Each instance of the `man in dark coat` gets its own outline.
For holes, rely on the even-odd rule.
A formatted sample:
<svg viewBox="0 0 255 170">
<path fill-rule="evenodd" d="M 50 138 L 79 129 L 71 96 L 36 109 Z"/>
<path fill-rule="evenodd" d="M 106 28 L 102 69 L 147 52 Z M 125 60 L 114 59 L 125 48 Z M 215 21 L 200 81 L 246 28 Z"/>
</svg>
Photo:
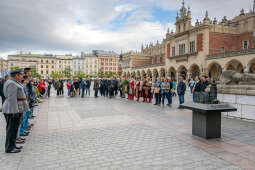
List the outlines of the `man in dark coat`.
<svg viewBox="0 0 255 170">
<path fill-rule="evenodd" d="M 184 77 L 182 75 L 179 79 L 178 85 L 177 88 L 177 93 L 179 97 L 179 103 L 180 105 L 184 103 L 184 98 L 186 90 L 186 85 L 184 81 Z M 180 109 L 180 106 L 179 107 Z"/>
</svg>

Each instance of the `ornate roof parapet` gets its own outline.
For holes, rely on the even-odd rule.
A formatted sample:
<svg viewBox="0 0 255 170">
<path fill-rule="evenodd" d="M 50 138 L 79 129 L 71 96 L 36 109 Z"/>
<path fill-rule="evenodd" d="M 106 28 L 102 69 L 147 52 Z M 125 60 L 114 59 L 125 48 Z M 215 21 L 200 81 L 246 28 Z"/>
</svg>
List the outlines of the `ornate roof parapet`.
<svg viewBox="0 0 255 170">
<path fill-rule="evenodd" d="M 216 16 L 213 21 L 213 23 L 215 26 L 218 22 L 216 18 Z"/>
<path fill-rule="evenodd" d="M 208 11 L 206 9 L 205 18 L 203 20 L 203 24 L 208 25 L 209 25 L 211 21 L 210 20 L 208 13 Z"/>
<path fill-rule="evenodd" d="M 228 20 L 227 21 L 227 17 L 225 16 L 224 16 L 221 23 L 222 25 L 226 25 Z"/>
</svg>

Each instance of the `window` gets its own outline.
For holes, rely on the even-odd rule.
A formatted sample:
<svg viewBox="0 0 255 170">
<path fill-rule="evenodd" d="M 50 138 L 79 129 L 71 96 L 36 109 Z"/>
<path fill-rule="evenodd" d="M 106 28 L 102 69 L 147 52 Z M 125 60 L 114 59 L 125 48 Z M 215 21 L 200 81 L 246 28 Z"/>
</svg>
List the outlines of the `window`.
<svg viewBox="0 0 255 170">
<path fill-rule="evenodd" d="M 54 69 L 54 66 L 52 64 L 52 69 Z"/>
<path fill-rule="evenodd" d="M 248 41 L 246 40 L 244 41 L 243 42 L 243 49 L 248 49 Z"/>
<path fill-rule="evenodd" d="M 43 71 L 41 71 L 41 74 L 43 74 Z"/>
<path fill-rule="evenodd" d="M 172 55 L 174 58 L 175 54 L 175 47 L 172 47 Z"/>
<path fill-rule="evenodd" d="M 43 63 L 43 60 L 41 60 L 41 63 Z"/>
<path fill-rule="evenodd" d="M 48 68 L 48 65 L 46 65 L 46 68 Z"/>
<path fill-rule="evenodd" d="M 43 65 L 41 65 L 41 68 L 43 68 Z"/>
<path fill-rule="evenodd" d="M 46 63 L 48 63 L 48 60 L 46 60 Z"/>
<path fill-rule="evenodd" d="M 195 53 L 195 41 L 191 41 L 193 42 L 190 42 L 190 53 Z"/>
<path fill-rule="evenodd" d="M 48 74 L 48 70 L 47 69 L 46 74 Z"/>
<path fill-rule="evenodd" d="M 54 64 L 54 60 L 52 60 L 52 64 Z"/>
<path fill-rule="evenodd" d="M 58 62 L 61 63 L 61 61 Z"/>
<path fill-rule="evenodd" d="M 185 53 L 185 44 L 180 44 L 179 47 L 179 55 L 184 55 Z"/>
</svg>

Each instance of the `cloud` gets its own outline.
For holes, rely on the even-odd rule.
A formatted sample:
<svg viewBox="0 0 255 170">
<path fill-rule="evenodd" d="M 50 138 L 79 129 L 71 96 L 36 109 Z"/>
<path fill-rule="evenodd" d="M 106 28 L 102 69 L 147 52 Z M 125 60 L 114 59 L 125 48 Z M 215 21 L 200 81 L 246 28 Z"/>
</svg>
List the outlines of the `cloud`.
<svg viewBox="0 0 255 170">
<path fill-rule="evenodd" d="M 113 50 L 118 52 L 139 49 L 142 42 L 145 43 L 156 42 L 157 39 L 162 40 L 168 27 L 174 28 L 175 13 L 181 8 L 181 2 L 172 0 L 115 0 L 53 0 L 24 0 L 21 4 L 19 0 L 0 0 L 0 19 L 1 23 L 0 32 L 0 55 L 5 56 L 10 53 L 21 50 L 25 51 L 55 53 L 59 52 L 68 53 L 78 53 L 81 51 L 89 52 L 94 49 Z M 205 10 L 208 9 L 210 18 L 216 17 L 219 19 L 226 15 L 230 18 L 238 15 L 242 7 L 248 11 L 252 4 L 252 0 L 245 3 L 241 0 L 222 1 L 222 0 L 207 1 L 197 0 L 187 0 L 186 4 L 191 7 L 193 22 L 196 18 L 200 19 L 204 18 Z M 168 14 L 169 10 L 169 22 L 167 23 L 168 17 L 161 17 Z"/>
</svg>

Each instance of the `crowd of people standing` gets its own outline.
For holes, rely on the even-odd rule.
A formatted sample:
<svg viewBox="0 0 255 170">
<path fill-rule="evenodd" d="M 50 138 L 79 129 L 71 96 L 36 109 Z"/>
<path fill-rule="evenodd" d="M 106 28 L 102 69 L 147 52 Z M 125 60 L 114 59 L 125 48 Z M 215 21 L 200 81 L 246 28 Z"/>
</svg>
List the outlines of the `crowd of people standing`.
<svg viewBox="0 0 255 170">
<path fill-rule="evenodd" d="M 31 68 L 26 68 L 23 70 L 19 70 L 21 69 L 10 71 L 10 74 L 5 76 L 4 78 L 0 80 L 0 95 L 2 99 L 2 111 L 4 115 L 6 122 L 6 129 L 5 152 L 8 153 L 18 153 L 22 151 L 23 146 L 19 146 L 16 144 L 23 144 L 27 141 L 25 137 L 29 135 L 31 128 L 32 130 L 33 123 L 30 123 L 29 119 L 34 119 L 34 108 L 37 104 L 41 102 L 40 98 L 50 97 L 51 81 L 41 80 L 37 79 L 33 79 L 31 76 L 32 73 Z"/>
<path fill-rule="evenodd" d="M 119 78 L 114 77 L 112 78 L 96 78 L 93 80 L 88 77 L 84 79 L 83 78 L 70 80 L 66 80 L 66 87 L 68 92 L 68 96 L 72 97 L 79 96 L 83 98 L 86 95 L 90 96 L 90 92 L 92 83 L 93 82 L 94 97 L 95 95 L 96 99 L 100 93 L 100 96 L 112 98 L 119 94 L 121 98 L 126 98 L 129 100 L 143 101 L 141 102 L 151 103 L 155 101 L 154 105 L 163 106 L 172 106 L 173 98 L 178 96 L 179 104 L 183 104 L 185 100 L 185 95 L 187 91 L 188 86 L 192 95 L 196 92 L 203 92 L 211 82 L 209 78 L 205 76 L 197 77 L 194 80 L 192 79 L 185 80 L 185 76 L 180 76 L 177 81 L 173 78 L 167 77 L 157 78 L 153 81 L 151 77 L 136 78 L 132 77 L 129 79 L 125 77 Z M 63 95 L 65 81 L 61 80 L 57 80 L 59 81 L 54 81 L 56 90 L 59 91 L 58 95 Z M 167 99 L 167 103 L 165 102 Z"/>
</svg>

